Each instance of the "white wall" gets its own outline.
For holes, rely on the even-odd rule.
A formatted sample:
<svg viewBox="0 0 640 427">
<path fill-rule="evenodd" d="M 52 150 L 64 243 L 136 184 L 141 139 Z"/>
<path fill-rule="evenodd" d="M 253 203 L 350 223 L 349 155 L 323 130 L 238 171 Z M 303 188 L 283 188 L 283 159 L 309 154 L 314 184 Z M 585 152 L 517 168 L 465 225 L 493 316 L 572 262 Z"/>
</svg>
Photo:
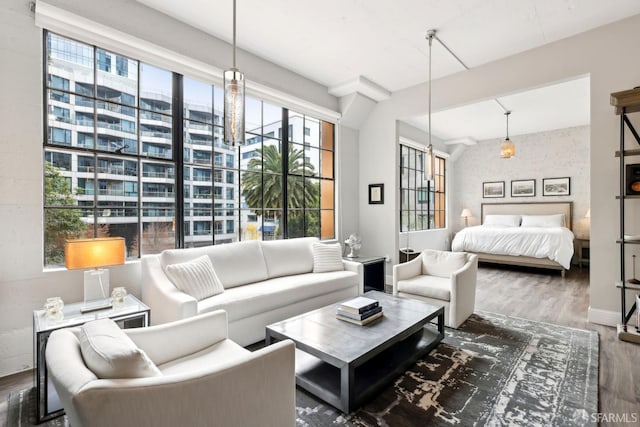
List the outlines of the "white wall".
<svg viewBox="0 0 640 427">
<path fill-rule="evenodd" d="M 502 138 L 483 141 L 474 146 L 466 147 L 455 164 L 455 192 L 452 196 L 450 205 L 453 215 L 452 231 L 457 231 L 464 227 L 464 219 L 459 216 L 463 208 L 469 208 L 474 216 L 468 219 L 470 225 L 480 225 L 481 203 L 573 201 L 573 216 L 574 234 L 578 237 L 589 237 L 589 221 L 583 217 L 589 207 L 590 149 L 589 140 L 590 126 L 582 126 L 531 134 L 510 136 L 516 147 L 516 156 L 509 159 L 502 159 L 499 154 Z M 570 196 L 542 196 L 542 178 L 570 177 Z M 511 197 L 511 180 L 536 179 L 536 197 Z M 505 181 L 505 198 L 487 199 L 482 197 L 482 182 Z"/>
<path fill-rule="evenodd" d="M 42 164 L 43 155 L 42 148 L 43 141 L 42 30 L 34 25 L 34 18 L 27 0 L 10 0 L 0 4 L 0 58 L 0 94 L 0 195 L 0 307 L 0 377 L 32 366 L 32 311 L 41 308 L 47 296 L 60 296 L 66 302 L 80 301 L 82 297 L 83 271 L 43 271 Z M 108 4 L 100 0 L 49 0 L 52 4 L 141 38 L 221 68 L 228 68 L 231 55 L 229 45 L 150 9 L 132 0 L 110 0 Z M 327 93 L 327 88 L 245 52 L 239 52 L 238 63 L 248 78 L 325 108 L 338 111 L 338 100 Z M 110 269 L 111 282 L 126 286 L 129 292 L 140 296 L 140 264 L 136 262 Z M 357 155 L 357 132 L 345 131 L 346 145 L 338 147 L 343 163 L 356 164 L 358 158 L 346 158 Z M 357 169 L 345 172 L 351 183 L 357 183 Z M 348 187 L 347 194 L 353 194 L 354 188 Z M 357 222 L 352 218 L 350 228 Z"/>
<path fill-rule="evenodd" d="M 614 155 L 618 139 L 618 119 L 609 103 L 610 93 L 631 88 L 640 84 L 640 46 L 637 42 L 640 25 L 640 15 L 466 71 L 433 81 L 433 110 L 438 111 L 587 75 L 591 78 L 590 96 L 591 104 L 590 150 L 591 242 L 590 296 L 591 302 L 590 320 L 601 322 L 615 322 L 619 312 L 619 294 L 613 285 L 619 274 L 618 248 L 616 244 L 618 207 L 614 196 L 618 187 L 618 168 Z M 390 99 L 378 104 L 360 130 L 360 186 L 376 181 L 396 187 L 395 119 L 423 114 L 426 92 L 426 83 L 393 94 Z M 378 253 L 393 252 L 397 246 L 397 200 L 381 205 L 366 205 L 366 194 L 360 193 L 360 219 L 362 239 L 371 242 L 372 250 Z M 630 206 L 629 218 L 638 218 L 639 206 Z"/>
</svg>

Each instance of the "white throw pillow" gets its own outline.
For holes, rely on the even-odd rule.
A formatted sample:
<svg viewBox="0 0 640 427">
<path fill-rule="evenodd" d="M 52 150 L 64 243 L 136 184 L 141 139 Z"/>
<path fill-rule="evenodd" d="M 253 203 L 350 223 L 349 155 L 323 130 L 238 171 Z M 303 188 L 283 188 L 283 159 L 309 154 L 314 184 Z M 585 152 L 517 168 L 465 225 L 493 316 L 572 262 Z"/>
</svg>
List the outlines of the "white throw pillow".
<svg viewBox="0 0 640 427">
<path fill-rule="evenodd" d="M 107 318 L 88 322 L 80 328 L 79 338 L 82 355 L 86 365 L 98 378 L 107 379 L 152 377 L 162 375 L 160 371 L 148 357 L 144 351 L 138 348 L 135 344 L 113 320 Z"/>
<path fill-rule="evenodd" d="M 521 227 L 542 227 L 546 228 L 551 227 L 565 227 L 565 221 L 564 214 L 554 214 L 552 215 L 523 215 Z"/>
<path fill-rule="evenodd" d="M 224 287 L 214 271 L 210 258 L 206 255 L 204 255 L 186 262 L 168 265 L 165 268 L 166 273 L 177 288 L 193 297 L 199 301 L 205 298 L 224 292 Z"/>
<path fill-rule="evenodd" d="M 342 246 L 338 243 L 327 244 L 321 243 L 313 243 L 312 247 L 313 259 L 313 272 L 316 273 L 344 270 L 342 259 Z"/>
<path fill-rule="evenodd" d="M 451 274 L 464 266 L 467 260 L 467 255 L 463 252 L 451 252 L 432 250 L 424 250 L 421 255 L 422 259 L 422 274 L 427 275 L 447 278 L 451 277 Z"/>
<path fill-rule="evenodd" d="M 519 215 L 486 215 L 484 221 L 483 225 L 488 226 L 513 227 L 517 227 L 520 226 L 521 216 Z"/>
</svg>

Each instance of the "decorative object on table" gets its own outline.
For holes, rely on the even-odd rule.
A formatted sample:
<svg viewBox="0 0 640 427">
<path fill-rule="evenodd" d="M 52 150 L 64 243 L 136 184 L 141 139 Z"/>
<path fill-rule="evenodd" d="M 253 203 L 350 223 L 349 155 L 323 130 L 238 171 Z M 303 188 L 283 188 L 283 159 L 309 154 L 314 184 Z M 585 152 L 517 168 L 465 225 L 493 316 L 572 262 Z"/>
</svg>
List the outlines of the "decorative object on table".
<svg viewBox="0 0 640 427">
<path fill-rule="evenodd" d="M 369 204 L 384 204 L 384 184 L 369 184 Z"/>
<path fill-rule="evenodd" d="M 639 281 L 636 277 L 636 269 L 635 271 L 636 263 L 636 256 L 634 253 L 632 256 L 633 262 L 632 260 L 633 266 L 632 264 L 633 272 L 633 276 L 632 278 L 627 280 L 628 283 L 633 284 L 640 284 L 640 279 Z"/>
<path fill-rule="evenodd" d="M 345 244 L 349 247 L 350 251 L 347 255 L 348 258 L 357 258 L 358 256 L 358 252 L 361 248 L 362 244 L 361 243 L 361 239 L 358 234 L 354 234 L 356 233 L 350 235 L 348 239 L 345 240 Z"/>
<path fill-rule="evenodd" d="M 542 186 L 543 186 L 543 196 L 565 196 L 570 195 L 570 177 L 563 177 L 561 178 L 544 178 Z"/>
<path fill-rule="evenodd" d="M 465 226 L 466 227 L 468 227 L 468 217 L 471 217 L 472 215 L 470 209 L 466 208 L 464 208 L 461 213 L 460 216 L 464 218 Z"/>
<path fill-rule="evenodd" d="M 338 306 L 336 313 L 336 318 L 342 320 L 362 326 L 366 325 L 383 316 L 382 307 L 377 300 L 366 297 L 358 297 L 344 302 Z"/>
<path fill-rule="evenodd" d="M 112 299 L 112 302 L 114 306 L 120 306 L 124 303 L 127 292 L 125 287 L 118 287 L 114 288 L 111 295 Z"/>
<path fill-rule="evenodd" d="M 535 197 L 535 179 L 531 179 L 529 180 L 511 180 L 511 197 Z"/>
<path fill-rule="evenodd" d="M 81 309 L 81 313 L 112 307 L 109 297 L 109 271 L 101 267 L 125 264 L 125 239 L 121 237 L 110 237 L 102 238 L 67 240 L 65 244 L 65 264 L 67 269 L 92 269 L 84 272 L 84 305 Z"/>
<path fill-rule="evenodd" d="M 245 85 L 244 74 L 236 68 L 236 0 L 233 0 L 233 43 L 232 47 L 233 55 L 233 64 L 232 68 L 225 71 L 223 75 L 224 83 L 224 140 L 225 144 L 233 146 L 238 145 L 243 145 L 245 136 Z"/>
<path fill-rule="evenodd" d="M 515 147 L 513 143 L 509 137 L 509 116 L 512 112 L 508 110 L 503 113 L 506 117 L 506 137 L 502 144 L 500 148 L 501 154 L 501 158 L 507 159 L 515 156 Z"/>
<path fill-rule="evenodd" d="M 55 322 L 63 320 L 64 316 L 63 308 L 64 304 L 63 300 L 59 297 L 52 297 L 47 299 L 44 305 L 45 315 L 48 320 Z"/>
<path fill-rule="evenodd" d="M 504 198 L 504 188 L 505 184 L 503 180 L 498 182 L 483 182 L 483 198 Z"/>
</svg>

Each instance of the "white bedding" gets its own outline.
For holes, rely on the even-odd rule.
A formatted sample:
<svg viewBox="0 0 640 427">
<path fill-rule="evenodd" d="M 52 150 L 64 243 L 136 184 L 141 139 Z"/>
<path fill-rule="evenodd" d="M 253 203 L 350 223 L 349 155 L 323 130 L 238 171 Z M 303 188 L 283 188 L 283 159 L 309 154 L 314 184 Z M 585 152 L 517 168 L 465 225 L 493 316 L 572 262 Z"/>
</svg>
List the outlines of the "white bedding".
<svg viewBox="0 0 640 427">
<path fill-rule="evenodd" d="M 567 227 L 534 227 L 530 228 L 521 227 L 474 226 L 465 228 L 456 234 L 452 243 L 452 251 L 484 253 L 503 255 L 524 256 L 539 258 L 548 258 L 560 264 L 566 269 L 570 269 L 570 262 L 573 255 L 573 233 Z"/>
</svg>

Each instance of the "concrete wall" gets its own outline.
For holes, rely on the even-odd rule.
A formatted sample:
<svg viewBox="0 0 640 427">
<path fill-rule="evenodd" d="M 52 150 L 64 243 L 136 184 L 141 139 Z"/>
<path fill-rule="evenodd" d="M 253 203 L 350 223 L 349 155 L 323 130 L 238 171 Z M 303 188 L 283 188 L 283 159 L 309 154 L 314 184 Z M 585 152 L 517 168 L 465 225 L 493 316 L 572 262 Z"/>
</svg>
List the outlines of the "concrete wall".
<svg viewBox="0 0 640 427">
<path fill-rule="evenodd" d="M 577 237 L 589 237 L 589 220 L 584 218 L 590 203 L 589 190 L 590 161 L 589 125 L 532 134 L 511 136 L 516 146 L 516 156 L 507 160 L 500 158 L 499 154 L 502 138 L 483 141 L 474 146 L 466 147 L 455 163 L 455 194 L 451 198 L 452 228 L 454 232 L 464 227 L 464 219 L 459 216 L 464 208 L 469 208 L 474 216 L 468 219 L 470 225 L 480 225 L 481 203 L 572 201 L 574 205 L 573 230 Z M 570 177 L 570 196 L 542 196 L 542 178 Z M 511 180 L 536 179 L 536 197 L 511 197 Z M 482 198 L 482 182 L 505 181 L 505 197 L 494 199 Z"/>
<path fill-rule="evenodd" d="M 41 308 L 47 296 L 60 296 L 66 302 L 81 301 L 83 296 L 83 271 L 43 271 L 42 162 L 43 157 L 42 30 L 34 25 L 34 17 L 27 0 L 7 0 L 0 4 L 0 94 L 0 195 L 0 318 L 0 376 L 32 367 L 32 311 Z M 107 3 L 99 0 L 50 0 L 51 4 L 140 38 L 221 68 L 227 68 L 232 54 L 229 45 L 150 9 L 132 0 L 111 0 Z M 250 79 L 328 109 L 338 111 L 338 99 L 327 94 L 327 88 L 266 61 L 239 51 L 238 64 Z M 357 223 L 357 208 L 349 200 L 357 183 L 357 131 L 339 131 L 345 138 L 345 145 L 338 145 L 339 162 L 352 166 L 344 172 L 347 184 L 345 192 L 338 188 L 338 194 L 347 194 L 344 204 L 350 211 L 349 230 Z M 140 263 L 133 262 L 126 265 L 110 268 L 111 283 L 126 286 L 130 293 L 140 296 Z"/>
<path fill-rule="evenodd" d="M 609 103 L 609 93 L 631 88 L 640 84 L 640 46 L 637 42 L 640 19 L 639 15 L 466 71 L 433 81 L 433 110 L 437 111 L 484 100 L 583 76 L 590 75 L 591 124 L 590 131 L 591 263 L 590 320 L 610 324 L 615 323 L 619 317 L 619 293 L 612 287 L 619 274 L 618 248 L 616 244 L 618 206 L 614 196 L 618 190 L 618 166 L 614 155 L 618 139 L 618 119 Z M 391 98 L 378 104 L 360 130 L 360 180 L 362 185 L 375 181 L 396 187 L 396 119 L 425 113 L 424 102 L 426 94 L 426 83 L 393 94 Z M 397 200 L 381 205 L 367 205 L 366 194 L 360 193 L 360 221 L 363 241 L 368 241 L 376 253 L 395 252 L 398 247 L 397 230 Z M 638 218 L 639 206 L 629 204 L 629 218 Z M 380 224 L 396 224 L 395 230 Z"/>
</svg>

